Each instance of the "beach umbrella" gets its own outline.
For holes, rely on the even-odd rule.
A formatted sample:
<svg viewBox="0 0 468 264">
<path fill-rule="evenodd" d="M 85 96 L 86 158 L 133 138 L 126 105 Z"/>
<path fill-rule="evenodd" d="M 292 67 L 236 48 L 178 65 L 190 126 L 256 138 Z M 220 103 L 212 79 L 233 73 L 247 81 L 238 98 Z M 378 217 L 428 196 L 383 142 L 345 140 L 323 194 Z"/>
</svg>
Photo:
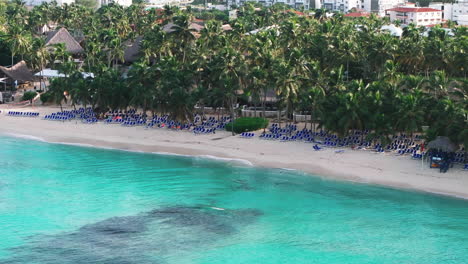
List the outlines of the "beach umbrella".
<svg viewBox="0 0 468 264">
<path fill-rule="evenodd" d="M 452 143 L 448 137 L 438 136 L 436 139 L 428 143 L 427 148 L 430 149 L 437 149 L 446 152 L 454 152 L 459 148 L 453 143 Z"/>
</svg>

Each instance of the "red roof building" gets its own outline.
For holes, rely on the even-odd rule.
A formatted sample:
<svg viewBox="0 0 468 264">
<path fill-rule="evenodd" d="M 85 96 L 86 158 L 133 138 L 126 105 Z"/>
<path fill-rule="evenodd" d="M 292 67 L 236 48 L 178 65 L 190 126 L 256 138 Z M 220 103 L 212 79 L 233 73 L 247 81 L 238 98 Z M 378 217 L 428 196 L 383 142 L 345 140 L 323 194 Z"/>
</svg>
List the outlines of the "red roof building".
<svg viewBox="0 0 468 264">
<path fill-rule="evenodd" d="M 434 8 L 420 7 L 397 7 L 395 8 L 394 8 L 386 10 L 387 11 L 405 12 L 414 12 L 418 13 L 423 12 L 439 12 L 442 10 L 432 9 Z"/>
<path fill-rule="evenodd" d="M 386 11 L 386 16 L 388 16 L 392 22 L 399 21 L 403 24 L 414 24 L 418 26 L 426 26 L 443 23 L 442 15 L 442 11 L 436 9 L 424 7 L 404 6 L 399 6 L 399 7 L 388 9 Z"/>
<path fill-rule="evenodd" d="M 354 12 L 346 14 L 345 13 L 344 17 L 353 17 L 351 18 L 360 17 L 369 17 L 370 15 L 370 13 L 366 12 Z"/>
</svg>

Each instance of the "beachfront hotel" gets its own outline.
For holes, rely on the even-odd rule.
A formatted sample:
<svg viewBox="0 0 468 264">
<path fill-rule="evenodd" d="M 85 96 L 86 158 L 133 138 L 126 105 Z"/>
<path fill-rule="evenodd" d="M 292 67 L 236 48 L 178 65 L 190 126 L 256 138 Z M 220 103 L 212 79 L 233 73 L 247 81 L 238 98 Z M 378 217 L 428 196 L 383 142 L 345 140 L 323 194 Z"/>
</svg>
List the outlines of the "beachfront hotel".
<svg viewBox="0 0 468 264">
<path fill-rule="evenodd" d="M 75 3 L 75 0 L 27 0 L 25 2 L 27 6 L 37 6 L 42 4 L 43 3 L 51 3 L 54 1 L 60 6 L 66 4 L 71 5 L 69 4 Z M 132 4 L 132 0 L 96 0 L 97 2 L 97 7 L 99 7 L 110 4 L 110 3 L 114 3 L 127 7 L 131 5 Z"/>
<path fill-rule="evenodd" d="M 53 0 L 26 0 L 25 3 L 28 6 L 35 6 L 40 5 L 43 3 L 51 3 L 55 1 Z M 75 0 L 55 0 L 59 6 L 66 4 L 70 4 L 75 3 Z"/>
<path fill-rule="evenodd" d="M 161 8 L 167 5 L 172 6 L 176 6 L 181 7 L 186 6 L 193 2 L 193 0 L 150 0 L 146 1 L 146 6 L 149 8 Z"/>
<path fill-rule="evenodd" d="M 411 3 L 407 3 L 406 5 L 400 6 L 386 10 L 386 16 L 388 16 L 392 22 L 396 21 L 400 21 L 403 25 L 414 24 L 417 26 L 429 26 L 443 23 L 445 21 L 442 17 L 442 11 L 437 9 L 424 7 L 417 7 Z"/>
<path fill-rule="evenodd" d="M 442 11 L 442 18 L 446 20 L 450 20 L 455 22 L 459 25 L 461 25 L 468 26 L 468 0 L 460 0 L 453 3 L 432 2 L 429 4 L 429 8 L 432 8 L 437 9 Z"/>
<path fill-rule="evenodd" d="M 283 4 L 288 5 L 294 8 L 300 8 L 309 9 L 310 5 L 310 4 L 309 0 L 257 0 L 253 2 L 256 2 L 262 4 L 265 6 L 271 6 L 278 3 L 279 4 Z M 242 5 L 247 2 L 251 2 L 253 1 L 243 0 L 227 0 L 227 5 L 230 6 L 235 5 L 239 6 Z"/>
</svg>

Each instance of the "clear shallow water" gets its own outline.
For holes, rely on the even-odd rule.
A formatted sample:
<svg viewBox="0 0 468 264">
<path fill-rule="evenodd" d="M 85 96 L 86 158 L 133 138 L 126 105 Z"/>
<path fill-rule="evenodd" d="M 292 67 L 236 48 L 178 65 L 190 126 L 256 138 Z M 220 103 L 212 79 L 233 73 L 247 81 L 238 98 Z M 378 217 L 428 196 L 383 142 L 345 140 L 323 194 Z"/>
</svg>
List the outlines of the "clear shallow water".
<svg viewBox="0 0 468 264">
<path fill-rule="evenodd" d="M 205 159 L 143 154 L 52 144 L 0 136 L 0 264 L 71 263 L 223 263 L 280 263 L 415 264 L 468 263 L 468 201 L 454 199 L 371 186 L 330 181 L 290 171 L 240 167 Z"/>
</svg>

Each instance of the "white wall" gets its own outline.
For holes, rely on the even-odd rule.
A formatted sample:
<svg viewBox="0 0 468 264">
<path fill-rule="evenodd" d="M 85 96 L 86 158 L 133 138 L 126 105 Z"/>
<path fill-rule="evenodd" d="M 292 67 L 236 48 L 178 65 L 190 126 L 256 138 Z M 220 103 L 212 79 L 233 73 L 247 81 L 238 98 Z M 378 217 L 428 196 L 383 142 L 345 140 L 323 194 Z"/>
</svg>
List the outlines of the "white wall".
<svg viewBox="0 0 468 264">
<path fill-rule="evenodd" d="M 354 8 L 362 9 L 362 0 L 324 0 L 323 3 L 323 7 L 329 10 L 334 11 L 348 12 L 350 10 Z"/>
<path fill-rule="evenodd" d="M 280 3 L 292 6 L 293 7 L 298 8 L 302 6 L 306 9 L 309 9 L 309 1 L 315 1 L 313 0 L 261 0 L 261 2 L 258 0 L 227 0 L 229 6 L 235 5 L 240 6 L 247 2 L 258 2 L 263 3 L 264 6 L 270 6 L 276 3 Z"/>
<path fill-rule="evenodd" d="M 468 25 L 468 0 L 463 0 L 453 4 L 436 2 L 430 3 L 429 7 L 440 10 L 443 10 L 444 17 L 443 18 L 447 20 L 451 20 L 456 22 L 460 25 Z"/>
<path fill-rule="evenodd" d="M 98 8 L 102 6 L 107 5 L 111 3 L 115 3 L 120 5 L 126 7 L 130 6 L 132 4 L 132 0 L 97 0 L 98 4 Z"/>
<path fill-rule="evenodd" d="M 405 4 L 405 0 L 379 0 L 378 7 L 378 9 L 376 10 L 372 10 L 372 12 L 376 12 L 379 16 L 385 16 L 385 10 L 397 7 L 398 6 Z M 371 12 L 371 10 L 368 11 Z"/>
<path fill-rule="evenodd" d="M 388 13 L 392 22 L 398 20 L 402 21 L 403 24 L 408 24 L 412 23 L 418 26 L 426 26 L 431 25 L 438 24 L 442 23 L 442 12 L 406 12 L 406 17 L 399 16 L 399 12 L 393 11 L 388 11 Z"/>
<path fill-rule="evenodd" d="M 45 2 L 50 3 L 54 0 L 25 0 L 26 5 L 29 6 L 35 6 L 40 5 Z M 67 4 L 71 4 L 75 2 L 75 0 L 56 0 L 57 4 L 60 5 Z"/>
</svg>

